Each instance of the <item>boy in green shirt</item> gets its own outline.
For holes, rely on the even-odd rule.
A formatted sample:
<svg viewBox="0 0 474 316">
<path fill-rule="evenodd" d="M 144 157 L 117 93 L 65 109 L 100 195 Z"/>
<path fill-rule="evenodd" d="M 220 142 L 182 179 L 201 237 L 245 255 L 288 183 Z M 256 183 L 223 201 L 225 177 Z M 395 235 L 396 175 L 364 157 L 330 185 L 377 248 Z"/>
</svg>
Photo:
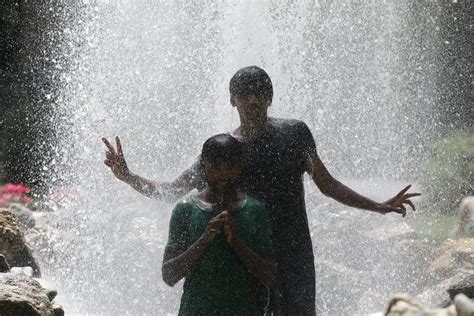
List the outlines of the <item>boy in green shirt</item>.
<svg viewBox="0 0 474 316">
<path fill-rule="evenodd" d="M 201 162 L 209 186 L 205 190 L 177 204 L 172 213 L 168 241 L 165 251 L 162 268 L 163 279 L 168 285 L 172 286 L 185 277 L 179 315 L 263 315 L 261 297 L 262 285 L 269 285 L 273 279 L 272 265 L 269 259 L 272 251 L 270 222 L 266 211 L 262 203 L 238 190 L 239 181 L 242 164 L 242 147 L 239 141 L 227 134 L 221 134 L 210 138 L 204 143 L 201 156 Z"/>
</svg>

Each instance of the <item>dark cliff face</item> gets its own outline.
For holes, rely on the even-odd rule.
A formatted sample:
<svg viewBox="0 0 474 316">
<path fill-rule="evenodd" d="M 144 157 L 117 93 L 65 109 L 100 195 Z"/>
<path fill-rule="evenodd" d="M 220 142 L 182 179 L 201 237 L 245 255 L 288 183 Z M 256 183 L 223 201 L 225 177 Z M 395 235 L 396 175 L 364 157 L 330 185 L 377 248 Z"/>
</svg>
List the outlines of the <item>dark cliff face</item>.
<svg viewBox="0 0 474 316">
<path fill-rule="evenodd" d="M 9 109 L 13 106 L 11 105 L 13 97 L 10 84 L 15 74 L 15 57 L 18 47 L 16 39 L 18 35 L 18 1 L 3 1 L 0 5 L 0 124 L 1 128 L 0 137 L 0 183 L 6 175 L 6 168 L 5 164 L 7 159 L 7 136 L 5 130 L 6 124 L 11 119 Z"/>
<path fill-rule="evenodd" d="M 54 132 L 53 123 L 50 119 L 52 115 L 52 108 L 58 88 L 55 75 L 58 64 L 55 55 L 58 55 L 60 38 L 59 32 L 62 19 L 60 4 L 38 1 L 14 1 L 10 0 L 0 3 L 0 110 L 1 115 L 0 152 L 0 182 L 20 182 L 39 187 L 43 186 L 41 172 L 45 162 L 51 157 L 54 148 L 45 144 L 54 143 Z"/>
</svg>

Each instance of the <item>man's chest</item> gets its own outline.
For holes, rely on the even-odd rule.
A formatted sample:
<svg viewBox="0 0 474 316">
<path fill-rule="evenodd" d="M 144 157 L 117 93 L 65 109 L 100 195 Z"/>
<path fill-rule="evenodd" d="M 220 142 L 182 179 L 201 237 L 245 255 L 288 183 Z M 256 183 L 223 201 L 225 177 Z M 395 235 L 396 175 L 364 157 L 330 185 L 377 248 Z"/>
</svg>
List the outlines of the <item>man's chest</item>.
<svg viewBox="0 0 474 316">
<path fill-rule="evenodd" d="M 252 178 L 272 179 L 297 175 L 301 175 L 304 170 L 304 161 L 299 147 L 296 140 L 284 135 L 265 138 L 253 143 L 248 143 L 244 145 L 244 154 L 243 152 L 244 163 L 243 174 Z"/>
</svg>

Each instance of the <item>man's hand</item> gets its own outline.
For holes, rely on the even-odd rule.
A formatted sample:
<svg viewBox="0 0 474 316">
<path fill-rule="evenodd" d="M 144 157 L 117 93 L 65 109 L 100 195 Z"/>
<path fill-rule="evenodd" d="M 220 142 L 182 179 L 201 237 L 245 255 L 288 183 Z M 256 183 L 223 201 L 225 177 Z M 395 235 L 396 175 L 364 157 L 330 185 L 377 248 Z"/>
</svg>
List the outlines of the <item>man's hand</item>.
<svg viewBox="0 0 474 316">
<path fill-rule="evenodd" d="M 206 247 L 213 242 L 215 238 L 221 231 L 221 226 L 223 225 L 224 221 L 224 217 L 223 213 L 220 213 L 220 214 L 211 219 L 208 224 L 203 234 L 200 239 L 201 244 Z"/>
<path fill-rule="evenodd" d="M 105 137 L 102 140 L 108 149 L 106 152 L 106 160 L 104 160 L 105 165 L 111 168 L 114 175 L 120 180 L 126 182 L 129 178 L 131 174 L 128 168 L 124 157 L 120 140 L 118 136 L 116 136 L 116 142 L 117 152 L 114 148 Z"/>
<path fill-rule="evenodd" d="M 236 236 L 237 226 L 234 220 L 232 215 L 226 210 L 221 213 L 222 215 L 223 213 L 224 223 L 224 232 L 226 236 L 228 242 L 232 247 L 233 242 L 236 240 Z"/>
<path fill-rule="evenodd" d="M 392 212 L 400 213 L 404 217 L 406 214 L 406 208 L 404 204 L 409 205 L 415 212 L 415 207 L 413 203 L 410 198 L 422 195 L 419 193 L 405 193 L 410 189 L 411 185 L 408 185 L 395 196 L 385 202 L 380 204 L 374 211 L 384 214 Z"/>
</svg>

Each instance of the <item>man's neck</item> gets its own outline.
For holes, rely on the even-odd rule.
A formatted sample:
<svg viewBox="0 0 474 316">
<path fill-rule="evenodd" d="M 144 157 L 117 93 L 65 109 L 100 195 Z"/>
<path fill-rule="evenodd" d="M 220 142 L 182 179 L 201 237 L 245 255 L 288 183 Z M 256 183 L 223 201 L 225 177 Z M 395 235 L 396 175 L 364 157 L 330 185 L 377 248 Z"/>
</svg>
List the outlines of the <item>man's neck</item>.
<svg viewBox="0 0 474 316">
<path fill-rule="evenodd" d="M 251 141 L 257 138 L 265 133 L 267 129 L 268 123 L 268 118 L 266 118 L 265 121 L 256 123 L 252 122 L 253 123 L 246 123 L 248 122 L 241 121 L 241 125 L 234 131 L 234 136 L 239 139 L 245 141 Z"/>
</svg>

